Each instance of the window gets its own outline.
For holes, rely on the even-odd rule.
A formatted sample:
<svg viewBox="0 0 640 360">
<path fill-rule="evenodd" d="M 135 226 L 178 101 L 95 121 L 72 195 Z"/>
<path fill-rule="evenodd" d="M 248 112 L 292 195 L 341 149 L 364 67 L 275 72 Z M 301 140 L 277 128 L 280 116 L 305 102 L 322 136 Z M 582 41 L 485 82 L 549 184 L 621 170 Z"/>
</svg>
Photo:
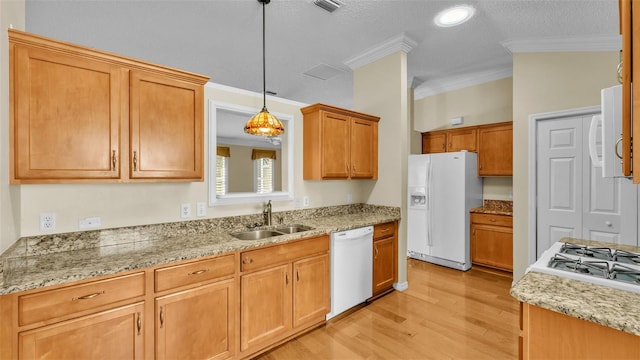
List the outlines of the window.
<svg viewBox="0 0 640 360">
<path fill-rule="evenodd" d="M 254 160 L 254 180 L 255 178 L 254 186 L 255 192 L 260 194 L 273 192 L 274 183 L 273 174 L 274 176 L 273 168 L 274 160 L 270 158 L 259 158 Z"/>
<path fill-rule="evenodd" d="M 215 178 L 216 182 L 215 184 L 216 188 L 216 195 L 224 195 L 228 193 L 229 164 L 230 152 L 230 148 L 227 146 L 216 146 L 216 174 Z"/>
</svg>

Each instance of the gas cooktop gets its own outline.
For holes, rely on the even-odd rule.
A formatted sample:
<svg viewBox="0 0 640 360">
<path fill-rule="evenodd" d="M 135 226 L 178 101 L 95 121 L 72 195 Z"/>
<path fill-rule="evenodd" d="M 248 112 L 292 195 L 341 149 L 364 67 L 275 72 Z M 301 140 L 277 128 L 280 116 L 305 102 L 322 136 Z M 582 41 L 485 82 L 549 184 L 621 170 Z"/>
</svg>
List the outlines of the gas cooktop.
<svg viewBox="0 0 640 360">
<path fill-rule="evenodd" d="M 526 270 L 528 271 L 536 271 L 610 287 L 633 292 L 640 293 L 640 254 L 606 247 L 594 247 L 569 243 L 557 242 L 544 252 L 540 258 Z"/>
</svg>

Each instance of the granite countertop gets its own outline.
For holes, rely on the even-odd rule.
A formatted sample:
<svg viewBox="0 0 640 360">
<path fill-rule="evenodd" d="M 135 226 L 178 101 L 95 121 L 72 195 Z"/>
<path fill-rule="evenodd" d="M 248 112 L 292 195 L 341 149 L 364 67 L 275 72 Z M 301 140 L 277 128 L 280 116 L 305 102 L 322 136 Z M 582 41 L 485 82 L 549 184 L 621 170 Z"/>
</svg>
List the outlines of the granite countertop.
<svg viewBox="0 0 640 360">
<path fill-rule="evenodd" d="M 470 213 L 474 213 L 491 214 L 512 216 L 513 212 L 513 202 L 505 200 L 483 200 L 483 206 L 469 209 Z"/>
<path fill-rule="evenodd" d="M 640 294 L 589 283 L 539 272 L 529 271 L 511 288 L 510 294 L 520 301 L 543 308 L 640 336 Z M 592 246 L 603 246 L 638 252 L 640 248 L 632 246 L 628 246 L 569 238 L 565 238 L 561 241 Z"/>
<path fill-rule="evenodd" d="M 229 234 L 235 231 L 247 231 L 245 225 L 260 217 L 253 216 L 224 218 L 228 221 L 216 219 L 216 226 L 199 222 L 167 224 L 162 231 L 155 229 L 127 228 L 94 232 L 90 237 L 85 233 L 73 233 L 54 236 L 28 238 L 0 255 L 4 270 L 0 275 L 0 295 L 39 288 L 84 279 L 208 256 L 221 254 L 304 238 L 393 221 L 400 219 L 400 208 L 365 206 L 357 211 L 332 211 L 333 207 L 324 212 L 318 211 L 305 218 L 299 218 L 284 213 L 284 224 L 298 224 L 312 227 L 312 230 L 258 240 L 238 240 Z M 52 247 L 69 250 L 56 252 L 47 250 Z M 90 246 L 85 244 L 91 242 L 100 243 L 100 246 Z"/>
</svg>

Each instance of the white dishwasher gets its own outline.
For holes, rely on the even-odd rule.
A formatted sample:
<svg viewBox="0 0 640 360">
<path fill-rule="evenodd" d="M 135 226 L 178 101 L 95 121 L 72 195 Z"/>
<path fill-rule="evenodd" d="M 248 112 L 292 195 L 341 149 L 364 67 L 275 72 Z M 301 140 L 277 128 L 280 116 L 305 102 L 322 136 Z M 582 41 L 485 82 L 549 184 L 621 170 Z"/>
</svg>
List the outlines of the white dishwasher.
<svg viewBox="0 0 640 360">
<path fill-rule="evenodd" d="M 331 312 L 325 316 L 327 320 L 363 302 L 372 296 L 373 248 L 373 227 L 369 226 L 340 232 L 331 233 Z"/>
</svg>

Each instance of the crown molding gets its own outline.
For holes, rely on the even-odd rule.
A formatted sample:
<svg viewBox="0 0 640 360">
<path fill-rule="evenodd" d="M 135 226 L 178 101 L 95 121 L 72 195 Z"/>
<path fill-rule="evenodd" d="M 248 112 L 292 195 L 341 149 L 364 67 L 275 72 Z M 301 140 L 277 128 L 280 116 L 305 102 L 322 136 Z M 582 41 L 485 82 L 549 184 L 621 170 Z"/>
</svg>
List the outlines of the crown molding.
<svg viewBox="0 0 640 360">
<path fill-rule="evenodd" d="M 504 68 L 479 72 L 463 75 L 458 75 L 440 79 L 425 82 L 418 87 L 414 89 L 414 101 L 422 99 L 426 97 L 463 88 L 511 77 L 513 76 L 513 70 L 511 66 L 507 68 Z"/>
<path fill-rule="evenodd" d="M 418 43 L 414 40 L 410 38 L 404 33 L 389 39 L 359 55 L 345 61 L 344 64 L 353 70 L 355 70 L 363 66 L 371 63 L 399 51 L 407 53 L 411 51 Z"/>
<path fill-rule="evenodd" d="M 583 37 L 549 38 L 537 39 L 508 40 L 501 42 L 502 46 L 512 53 L 531 52 L 575 52 L 616 51 L 621 49 L 621 35 L 613 35 L 611 36 Z"/>
</svg>

